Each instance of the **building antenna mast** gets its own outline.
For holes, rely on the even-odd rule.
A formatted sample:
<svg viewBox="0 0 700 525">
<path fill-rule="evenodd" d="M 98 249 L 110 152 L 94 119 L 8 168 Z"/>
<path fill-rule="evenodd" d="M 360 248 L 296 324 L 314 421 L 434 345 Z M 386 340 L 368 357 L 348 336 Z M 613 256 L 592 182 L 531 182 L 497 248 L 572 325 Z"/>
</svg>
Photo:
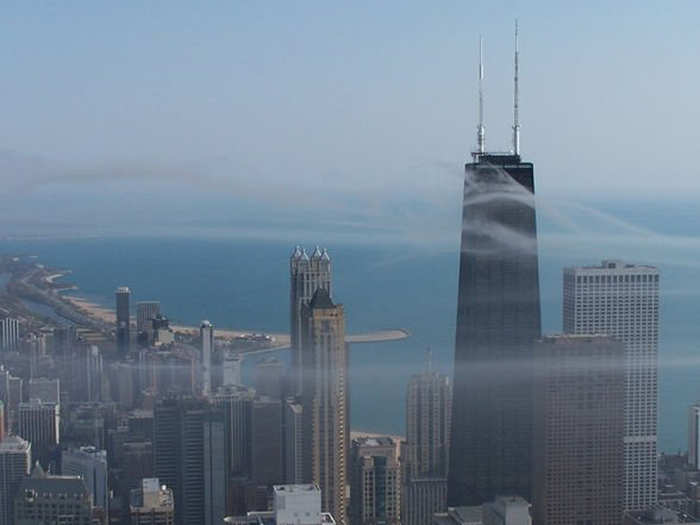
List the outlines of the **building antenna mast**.
<svg viewBox="0 0 700 525">
<path fill-rule="evenodd" d="M 514 84 L 513 107 L 513 151 L 515 155 L 520 155 L 520 136 L 519 113 L 519 91 L 518 87 L 519 67 L 518 27 L 518 21 L 516 18 L 515 23 L 515 33 L 514 56 Z"/>
<path fill-rule="evenodd" d="M 485 154 L 485 130 L 484 123 L 483 81 L 484 74 L 483 59 L 483 37 L 480 36 L 479 49 L 479 60 L 478 83 L 479 99 L 478 103 L 479 105 L 478 110 L 479 122 L 477 130 L 477 154 Z"/>
</svg>

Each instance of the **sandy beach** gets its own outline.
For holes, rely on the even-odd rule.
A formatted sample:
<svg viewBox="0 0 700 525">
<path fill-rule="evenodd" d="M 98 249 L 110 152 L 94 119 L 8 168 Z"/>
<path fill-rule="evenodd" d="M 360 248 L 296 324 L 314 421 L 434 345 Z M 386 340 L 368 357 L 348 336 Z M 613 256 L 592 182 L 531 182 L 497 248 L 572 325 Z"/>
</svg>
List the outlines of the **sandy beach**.
<svg viewBox="0 0 700 525">
<path fill-rule="evenodd" d="M 69 302 L 76 308 L 86 315 L 100 320 L 106 323 L 116 323 L 116 314 L 114 310 L 104 307 L 80 297 L 74 296 L 66 295 L 62 297 Z M 241 336 L 248 335 L 252 332 L 247 331 L 215 328 L 215 337 L 223 339 L 232 339 Z M 274 340 L 273 347 L 285 347 L 290 345 L 290 338 L 288 334 L 269 334 Z M 181 333 L 197 334 L 200 331 L 198 327 L 179 325 L 170 325 L 174 332 Z M 132 321 L 135 325 L 135 321 L 132 315 Z"/>
</svg>

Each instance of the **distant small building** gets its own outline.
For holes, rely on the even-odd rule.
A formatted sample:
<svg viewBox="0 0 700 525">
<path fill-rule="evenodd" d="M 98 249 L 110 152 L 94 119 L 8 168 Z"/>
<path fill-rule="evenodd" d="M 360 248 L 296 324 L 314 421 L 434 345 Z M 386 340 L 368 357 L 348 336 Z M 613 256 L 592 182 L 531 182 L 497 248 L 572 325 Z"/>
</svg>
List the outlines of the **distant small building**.
<svg viewBox="0 0 700 525">
<path fill-rule="evenodd" d="M 700 525 L 700 521 L 695 517 L 683 512 L 678 512 L 668 508 L 663 507 L 659 505 L 655 505 L 654 507 L 641 511 L 624 512 L 623 525 L 671 525 L 675 524 L 692 525 Z"/>
<path fill-rule="evenodd" d="M 43 378 L 29 378 L 29 399 L 38 399 L 44 402 L 55 403 L 60 403 L 60 384 L 59 379 L 51 379 L 41 377 Z"/>
<path fill-rule="evenodd" d="M 274 485 L 273 490 L 273 511 L 250 512 L 245 516 L 232 516 L 225 518 L 224 522 L 230 525 L 335 525 L 336 521 L 329 513 L 321 512 L 321 491 L 317 484 L 293 484 L 289 485 Z"/>
<path fill-rule="evenodd" d="M 20 324 L 19 320 L 7 317 L 0 320 L 0 351 L 14 351 L 18 346 L 20 339 Z"/>
<path fill-rule="evenodd" d="M 172 490 L 164 485 L 161 486 L 158 478 L 141 479 L 141 487 L 131 490 L 130 499 L 130 521 L 131 525 L 173 525 L 175 522 L 175 511 L 173 494 Z"/>
<path fill-rule="evenodd" d="M 494 501 L 475 506 L 450 507 L 445 513 L 436 513 L 433 517 L 432 525 L 532 525 L 529 502 L 518 496 L 503 496 L 497 497 Z"/>
<path fill-rule="evenodd" d="M 46 474 L 40 465 L 36 465 L 30 477 L 24 479 L 20 484 L 15 500 L 14 512 L 16 525 L 34 525 L 54 523 L 63 523 L 75 525 L 92 525 L 94 512 L 91 497 L 83 480 L 76 476 L 56 476 Z"/>
</svg>

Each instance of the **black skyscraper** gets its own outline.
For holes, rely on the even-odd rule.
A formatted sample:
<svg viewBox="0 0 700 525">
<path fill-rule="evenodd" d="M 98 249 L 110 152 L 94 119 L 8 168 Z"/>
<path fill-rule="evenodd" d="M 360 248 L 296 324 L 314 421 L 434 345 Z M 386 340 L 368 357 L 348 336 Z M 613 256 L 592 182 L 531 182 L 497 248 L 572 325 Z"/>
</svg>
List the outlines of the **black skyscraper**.
<svg viewBox="0 0 700 525">
<path fill-rule="evenodd" d="M 540 336 L 540 312 L 533 165 L 521 161 L 519 154 L 519 127 L 517 117 L 517 51 L 516 47 L 516 87 L 513 144 L 514 154 L 485 154 L 483 119 L 480 111 L 478 146 L 473 163 L 467 164 L 465 176 L 454 372 L 451 445 L 448 484 L 448 505 L 480 505 L 500 495 L 519 495 L 530 500 L 531 469 L 532 405 L 531 359 L 533 342 Z M 480 81 L 484 73 L 480 65 Z"/>
<path fill-rule="evenodd" d="M 131 292 L 128 287 L 123 286 L 118 288 L 115 293 L 116 305 L 116 335 L 117 349 L 122 356 L 129 351 L 130 337 L 130 308 L 129 304 Z"/>
</svg>

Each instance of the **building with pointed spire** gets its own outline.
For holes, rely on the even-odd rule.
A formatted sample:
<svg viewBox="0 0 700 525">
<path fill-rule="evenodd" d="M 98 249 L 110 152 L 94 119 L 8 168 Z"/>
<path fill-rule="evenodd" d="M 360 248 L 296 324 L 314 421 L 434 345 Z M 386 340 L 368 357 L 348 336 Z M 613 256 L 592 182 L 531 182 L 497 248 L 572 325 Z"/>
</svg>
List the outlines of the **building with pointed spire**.
<svg viewBox="0 0 700 525">
<path fill-rule="evenodd" d="M 296 246 L 290 258 L 290 345 L 292 349 L 292 366 L 294 373 L 292 389 L 294 394 L 300 394 L 300 375 L 304 365 L 301 351 L 303 343 L 302 314 L 303 307 L 309 303 L 317 290 L 321 288 L 325 289 L 332 298 L 331 267 L 331 260 L 327 250 L 321 250 L 317 245 L 310 258 L 302 247 Z"/>
<path fill-rule="evenodd" d="M 518 495 L 530 501 L 532 417 L 531 373 L 533 342 L 540 337 L 540 308 L 533 164 L 522 160 L 519 151 L 519 123 L 517 119 L 517 91 L 514 97 L 514 150 L 505 154 L 486 151 L 483 124 L 483 61 L 479 61 L 480 122 L 477 131 L 477 149 L 472 153 L 473 161 L 465 165 L 465 176 L 455 348 L 451 443 L 448 482 L 448 502 L 449 506 L 478 505 L 504 494 Z"/>
<path fill-rule="evenodd" d="M 347 390 L 348 372 L 347 347 L 345 341 L 345 320 L 343 306 L 334 304 L 326 288 L 318 288 L 309 304 L 304 306 L 302 316 L 304 331 L 302 393 L 304 443 L 303 458 L 305 479 L 310 479 L 320 487 L 322 496 L 322 511 L 331 513 L 339 524 L 346 524 L 346 499 L 349 415 L 347 409 Z"/>
</svg>

